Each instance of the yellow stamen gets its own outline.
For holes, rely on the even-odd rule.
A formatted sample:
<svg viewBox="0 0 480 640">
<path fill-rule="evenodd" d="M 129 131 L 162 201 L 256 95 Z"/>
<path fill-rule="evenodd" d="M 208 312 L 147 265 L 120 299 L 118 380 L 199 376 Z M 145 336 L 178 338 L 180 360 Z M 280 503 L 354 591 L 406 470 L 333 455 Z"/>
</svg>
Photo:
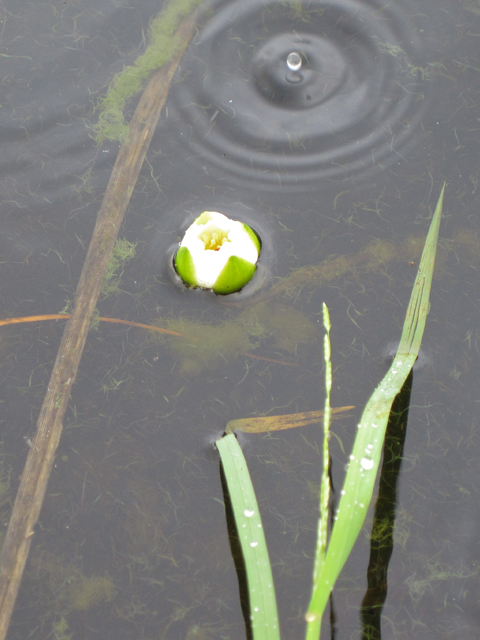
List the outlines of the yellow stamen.
<svg viewBox="0 0 480 640">
<path fill-rule="evenodd" d="M 204 244 L 206 250 L 218 251 L 224 243 L 230 241 L 227 236 L 227 232 L 219 229 L 204 231 L 199 237 Z"/>
</svg>

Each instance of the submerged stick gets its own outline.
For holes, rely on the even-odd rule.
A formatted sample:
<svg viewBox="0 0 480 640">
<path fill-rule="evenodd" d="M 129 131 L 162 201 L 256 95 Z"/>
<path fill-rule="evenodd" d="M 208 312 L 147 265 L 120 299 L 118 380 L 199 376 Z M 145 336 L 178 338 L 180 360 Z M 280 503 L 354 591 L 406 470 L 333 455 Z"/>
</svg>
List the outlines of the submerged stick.
<svg viewBox="0 0 480 640">
<path fill-rule="evenodd" d="M 100 209 L 78 285 L 74 302 L 74 310 L 64 332 L 37 424 L 36 436 L 27 458 L 0 557 L 0 640 L 4 640 L 9 624 L 34 532 L 34 527 L 38 519 L 63 426 L 62 422 L 75 378 L 110 256 L 127 207 L 166 98 L 173 75 L 194 31 L 197 12 L 182 21 L 175 35 L 181 43 L 173 59 L 155 72 L 143 93 L 130 123 L 128 137 L 121 147 Z"/>
</svg>

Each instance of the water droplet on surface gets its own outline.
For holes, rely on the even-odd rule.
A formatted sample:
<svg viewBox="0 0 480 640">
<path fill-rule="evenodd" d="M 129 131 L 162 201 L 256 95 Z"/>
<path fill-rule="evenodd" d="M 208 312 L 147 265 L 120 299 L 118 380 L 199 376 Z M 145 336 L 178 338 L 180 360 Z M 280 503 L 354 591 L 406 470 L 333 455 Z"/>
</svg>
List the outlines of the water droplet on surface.
<svg viewBox="0 0 480 640">
<path fill-rule="evenodd" d="M 298 0 L 302 17 L 293 16 L 288 4 L 274 0 L 213 0 L 215 10 L 198 32 L 195 43 L 183 56 L 179 74 L 186 79 L 172 86 L 169 95 L 169 124 L 177 133 L 177 141 L 188 146 L 189 157 L 193 155 L 200 168 L 208 161 L 229 177 L 263 188 L 303 191 L 307 184 L 317 189 L 319 180 L 354 178 L 358 173 L 365 177 L 397 159 L 408 143 L 421 145 L 416 133 L 433 92 L 416 70 L 426 66 L 430 52 L 423 51 L 429 41 L 418 29 L 414 18 L 410 18 L 402 0 L 393 0 L 379 10 L 375 1 Z M 235 24 L 236 47 L 232 47 L 232 24 Z"/>
<path fill-rule="evenodd" d="M 371 470 L 374 464 L 374 461 L 370 458 L 363 457 L 360 462 L 362 468 L 366 470 Z"/>
<path fill-rule="evenodd" d="M 258 544 L 259 543 L 254 541 L 250 543 L 250 546 L 253 548 L 255 548 Z"/>
<path fill-rule="evenodd" d="M 288 54 L 286 62 L 287 66 L 291 71 L 298 71 L 302 66 L 302 59 L 301 54 L 295 51 Z"/>
<path fill-rule="evenodd" d="M 254 515 L 254 511 L 253 510 L 245 509 L 244 511 L 244 515 L 249 518 L 253 516 Z"/>
</svg>

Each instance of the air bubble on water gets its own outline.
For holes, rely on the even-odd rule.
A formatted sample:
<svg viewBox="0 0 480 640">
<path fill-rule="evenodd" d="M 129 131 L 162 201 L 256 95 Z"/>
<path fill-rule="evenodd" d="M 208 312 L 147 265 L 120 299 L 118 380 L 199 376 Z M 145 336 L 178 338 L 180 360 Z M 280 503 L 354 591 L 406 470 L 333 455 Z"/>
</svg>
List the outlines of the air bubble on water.
<svg viewBox="0 0 480 640">
<path fill-rule="evenodd" d="M 366 470 L 371 470 L 374 464 L 373 460 L 370 458 L 363 457 L 360 462 L 362 468 Z"/>
<path fill-rule="evenodd" d="M 302 66 L 302 58 L 301 56 L 298 52 L 294 51 L 290 53 L 289 53 L 286 60 L 287 66 L 291 71 L 298 71 Z"/>
<path fill-rule="evenodd" d="M 258 542 L 250 542 L 250 546 L 253 548 L 257 546 L 258 544 Z"/>
<path fill-rule="evenodd" d="M 253 516 L 254 515 L 254 511 L 253 510 L 245 509 L 244 511 L 244 515 L 249 518 Z"/>
</svg>

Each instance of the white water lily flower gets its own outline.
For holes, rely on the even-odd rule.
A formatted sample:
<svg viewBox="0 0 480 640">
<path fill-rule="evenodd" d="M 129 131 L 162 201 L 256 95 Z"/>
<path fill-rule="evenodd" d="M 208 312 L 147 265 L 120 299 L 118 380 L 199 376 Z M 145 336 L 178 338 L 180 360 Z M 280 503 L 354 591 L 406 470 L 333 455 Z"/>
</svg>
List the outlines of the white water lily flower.
<svg viewBox="0 0 480 640">
<path fill-rule="evenodd" d="M 219 212 L 204 211 L 186 231 L 175 258 L 175 269 L 186 284 L 213 290 L 219 294 L 227 294 L 238 291 L 246 285 L 254 275 L 260 251 L 260 241 L 251 228 L 242 222 L 231 220 Z"/>
</svg>

